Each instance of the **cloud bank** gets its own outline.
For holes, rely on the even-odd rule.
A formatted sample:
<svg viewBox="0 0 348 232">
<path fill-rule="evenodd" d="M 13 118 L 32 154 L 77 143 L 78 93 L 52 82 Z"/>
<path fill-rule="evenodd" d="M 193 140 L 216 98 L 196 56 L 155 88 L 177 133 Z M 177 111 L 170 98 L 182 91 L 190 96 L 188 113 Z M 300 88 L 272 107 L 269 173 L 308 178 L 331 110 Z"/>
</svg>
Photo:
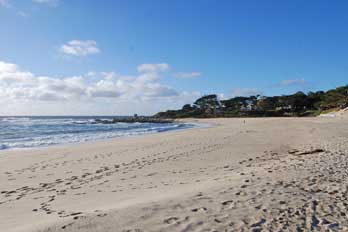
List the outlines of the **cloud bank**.
<svg viewBox="0 0 348 232">
<path fill-rule="evenodd" d="M 174 107 L 179 107 L 184 103 L 190 102 L 200 95 L 197 93 L 179 92 L 170 86 L 160 83 L 165 73 L 171 67 L 166 63 L 152 64 L 143 64 L 138 66 L 138 74 L 133 76 L 125 76 L 119 75 L 114 72 L 90 72 L 87 74 L 60 78 L 44 76 L 37 76 L 31 72 L 22 69 L 16 64 L 0 61 L 0 115 L 19 114 L 18 110 L 9 109 L 10 103 L 14 103 L 18 107 L 25 109 L 26 114 L 57 114 L 53 112 L 45 111 L 53 106 L 65 108 L 69 106 L 75 112 L 68 112 L 62 111 L 62 114 L 128 114 L 136 112 L 148 114 L 154 113 L 159 110 L 165 110 Z M 43 106 L 40 112 L 35 109 L 27 106 L 33 106 L 33 104 Z M 80 107 L 84 107 L 84 111 L 77 111 Z M 111 111 L 110 107 L 116 107 Z M 147 109 L 143 108 L 145 106 L 149 107 Z M 89 112 L 87 107 L 91 107 Z"/>
</svg>

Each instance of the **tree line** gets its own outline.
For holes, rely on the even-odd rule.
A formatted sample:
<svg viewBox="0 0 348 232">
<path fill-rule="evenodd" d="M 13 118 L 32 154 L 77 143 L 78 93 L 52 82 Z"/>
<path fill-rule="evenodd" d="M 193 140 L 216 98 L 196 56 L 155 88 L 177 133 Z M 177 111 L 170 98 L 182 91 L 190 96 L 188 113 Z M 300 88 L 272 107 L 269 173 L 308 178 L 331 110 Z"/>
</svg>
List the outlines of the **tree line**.
<svg viewBox="0 0 348 232">
<path fill-rule="evenodd" d="M 219 100 L 218 96 L 215 94 L 206 95 L 198 99 L 192 104 L 187 104 L 178 110 L 170 110 L 157 113 L 154 117 L 167 118 L 180 118 L 195 117 L 199 118 L 214 117 L 268 117 L 315 116 L 328 111 L 342 109 L 348 107 L 348 85 L 325 91 L 307 92 L 307 94 L 300 91 L 290 95 L 274 96 L 270 97 L 257 95 L 255 96 L 244 97 L 240 96 L 231 98 L 226 100 Z"/>
</svg>

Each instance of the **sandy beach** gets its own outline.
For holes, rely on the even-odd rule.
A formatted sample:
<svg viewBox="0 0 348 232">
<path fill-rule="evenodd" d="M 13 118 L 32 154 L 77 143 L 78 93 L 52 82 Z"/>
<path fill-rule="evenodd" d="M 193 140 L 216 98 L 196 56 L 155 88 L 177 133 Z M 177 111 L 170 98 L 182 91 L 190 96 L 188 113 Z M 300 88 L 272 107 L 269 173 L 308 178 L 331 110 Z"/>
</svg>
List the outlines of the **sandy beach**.
<svg viewBox="0 0 348 232">
<path fill-rule="evenodd" d="M 107 232 L 122 231 L 136 232 L 145 231 L 348 231 L 348 152 L 348 116 L 325 118 L 270 118 L 248 119 L 229 119 L 204 119 L 194 121 L 212 125 L 207 128 L 199 128 L 81 144 L 24 150 L 4 151 L 0 153 L 0 231 L 8 232 L 99 231 Z"/>
</svg>

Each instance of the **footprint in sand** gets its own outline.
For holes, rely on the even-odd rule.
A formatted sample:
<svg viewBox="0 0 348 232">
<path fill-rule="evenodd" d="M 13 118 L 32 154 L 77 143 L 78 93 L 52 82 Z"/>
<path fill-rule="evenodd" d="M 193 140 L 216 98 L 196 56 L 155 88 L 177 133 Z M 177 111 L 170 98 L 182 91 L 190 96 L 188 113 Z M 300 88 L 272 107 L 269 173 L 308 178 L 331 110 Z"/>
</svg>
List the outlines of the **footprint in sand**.
<svg viewBox="0 0 348 232">
<path fill-rule="evenodd" d="M 179 218 L 177 217 L 170 217 L 166 219 L 163 221 L 167 224 L 172 224 L 179 220 Z"/>
<path fill-rule="evenodd" d="M 207 208 L 203 207 L 199 207 L 201 208 L 195 208 L 190 210 L 193 212 L 200 212 L 198 211 L 203 212 L 207 211 Z"/>
</svg>

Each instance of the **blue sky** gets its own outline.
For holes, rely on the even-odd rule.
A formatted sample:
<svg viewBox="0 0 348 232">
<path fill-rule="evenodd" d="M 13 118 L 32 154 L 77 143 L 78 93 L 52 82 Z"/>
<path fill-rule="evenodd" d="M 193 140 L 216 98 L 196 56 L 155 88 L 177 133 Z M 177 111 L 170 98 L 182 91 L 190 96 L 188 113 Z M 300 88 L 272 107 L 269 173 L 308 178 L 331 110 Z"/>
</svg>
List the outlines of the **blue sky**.
<svg viewBox="0 0 348 232">
<path fill-rule="evenodd" d="M 19 114 L 31 115 L 36 114 L 151 114 L 157 111 L 180 107 L 183 103 L 189 103 L 202 94 L 217 93 L 224 97 L 261 93 L 265 95 L 287 94 L 300 90 L 306 91 L 332 88 L 347 84 L 348 64 L 348 1 L 267 1 L 159 0 L 96 1 L 88 0 L 0 0 L 0 111 L 0 115 Z"/>
</svg>

